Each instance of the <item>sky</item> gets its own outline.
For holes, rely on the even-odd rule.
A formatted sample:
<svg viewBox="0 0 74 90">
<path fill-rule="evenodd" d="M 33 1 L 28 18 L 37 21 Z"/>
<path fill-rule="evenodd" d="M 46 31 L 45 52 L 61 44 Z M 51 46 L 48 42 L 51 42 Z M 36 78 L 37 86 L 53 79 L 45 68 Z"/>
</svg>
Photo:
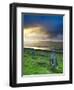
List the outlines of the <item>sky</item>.
<svg viewBox="0 0 74 90">
<path fill-rule="evenodd" d="M 48 31 L 51 32 L 55 34 L 61 34 L 62 36 L 63 32 L 63 16 L 61 15 L 45 15 L 31 14 L 23 14 L 23 25 L 24 27 L 28 26 L 37 25 L 41 25 L 47 28 Z M 51 28 L 51 29 L 50 30 L 50 28 Z"/>
<path fill-rule="evenodd" d="M 23 14 L 22 17 L 22 23 L 24 34 L 24 47 L 29 47 L 42 48 L 46 48 L 44 49 L 48 48 L 52 47 L 52 48 L 56 46 L 59 48 L 61 48 L 63 40 L 63 16 L 61 15 L 46 15 L 32 14 Z"/>
</svg>

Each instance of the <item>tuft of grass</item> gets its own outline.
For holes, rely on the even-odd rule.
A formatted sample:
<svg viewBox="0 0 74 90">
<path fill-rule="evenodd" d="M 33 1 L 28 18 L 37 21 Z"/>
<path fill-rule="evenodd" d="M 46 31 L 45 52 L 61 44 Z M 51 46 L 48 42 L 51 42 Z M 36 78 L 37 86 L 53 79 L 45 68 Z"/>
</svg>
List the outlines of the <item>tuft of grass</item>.
<svg viewBox="0 0 74 90">
<path fill-rule="evenodd" d="M 37 50 L 29 49 L 25 48 L 27 49 L 24 49 L 24 53 L 22 63 L 22 74 L 25 75 L 31 75 L 35 74 L 33 75 L 38 74 L 54 74 L 59 73 L 57 74 L 62 73 L 63 73 L 63 53 L 57 53 L 57 58 L 58 68 L 52 68 L 51 64 L 50 63 L 50 56 L 51 52 L 49 51 Z"/>
</svg>

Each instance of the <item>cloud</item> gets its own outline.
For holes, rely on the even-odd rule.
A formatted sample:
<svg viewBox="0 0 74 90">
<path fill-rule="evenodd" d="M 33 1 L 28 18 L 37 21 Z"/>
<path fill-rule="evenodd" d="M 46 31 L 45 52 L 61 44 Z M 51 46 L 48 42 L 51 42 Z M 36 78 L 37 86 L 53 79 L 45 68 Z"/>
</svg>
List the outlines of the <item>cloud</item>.
<svg viewBox="0 0 74 90">
<path fill-rule="evenodd" d="M 37 47 L 42 48 L 48 48 L 53 47 L 56 43 L 58 47 L 58 44 L 60 48 L 61 47 L 63 42 L 62 37 L 62 35 L 61 34 L 53 35 L 52 34 L 52 33 L 47 32 L 47 30 L 43 27 L 39 25 L 39 26 L 32 27 L 34 26 L 30 27 L 24 28 L 23 32 L 24 30 L 24 47 L 31 47 L 29 48 L 34 47 L 39 48 Z M 61 44 L 61 45 L 60 46 L 60 44 Z"/>
</svg>

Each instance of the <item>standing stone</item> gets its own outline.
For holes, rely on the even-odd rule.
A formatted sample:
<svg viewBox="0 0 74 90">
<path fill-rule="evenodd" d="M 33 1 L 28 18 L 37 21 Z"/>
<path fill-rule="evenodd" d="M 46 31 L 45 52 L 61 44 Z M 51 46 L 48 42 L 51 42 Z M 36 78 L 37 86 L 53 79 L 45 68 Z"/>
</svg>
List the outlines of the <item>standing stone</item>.
<svg viewBox="0 0 74 90">
<path fill-rule="evenodd" d="M 32 57 L 34 60 L 35 56 L 35 51 L 36 50 L 32 49 Z"/>
<path fill-rule="evenodd" d="M 51 52 L 50 61 L 51 59 L 50 63 L 51 61 L 51 65 L 53 69 L 56 69 L 57 67 L 57 59 L 56 50 L 54 48 Z"/>
</svg>

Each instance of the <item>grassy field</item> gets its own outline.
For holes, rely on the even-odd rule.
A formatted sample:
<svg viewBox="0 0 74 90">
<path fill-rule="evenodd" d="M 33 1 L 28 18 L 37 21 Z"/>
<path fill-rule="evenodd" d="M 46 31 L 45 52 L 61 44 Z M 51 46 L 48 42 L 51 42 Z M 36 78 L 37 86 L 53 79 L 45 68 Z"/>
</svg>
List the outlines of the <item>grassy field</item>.
<svg viewBox="0 0 74 90">
<path fill-rule="evenodd" d="M 50 51 L 36 50 L 34 51 L 33 49 L 25 48 L 24 51 L 23 59 L 22 63 L 22 67 L 23 75 L 31 75 L 35 74 L 33 75 L 37 74 L 35 75 L 40 74 L 54 74 L 59 73 L 57 74 L 62 73 L 63 73 L 63 53 L 57 53 L 57 58 L 58 68 L 57 69 L 53 68 L 52 67 L 50 63 L 50 56 L 51 52 Z"/>
</svg>

